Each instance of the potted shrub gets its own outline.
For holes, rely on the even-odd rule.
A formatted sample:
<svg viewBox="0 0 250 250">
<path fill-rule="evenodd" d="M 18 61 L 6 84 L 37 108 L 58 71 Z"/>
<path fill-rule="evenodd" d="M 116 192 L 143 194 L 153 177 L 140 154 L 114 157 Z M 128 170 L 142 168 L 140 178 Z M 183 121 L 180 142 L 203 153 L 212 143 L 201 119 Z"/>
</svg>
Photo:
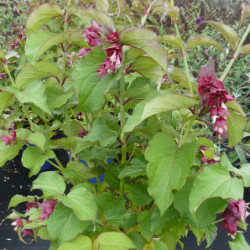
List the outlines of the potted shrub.
<svg viewBox="0 0 250 250">
<path fill-rule="evenodd" d="M 65 3 L 47 3 L 34 6 L 28 17 L 24 34 L 18 41 L 19 51 L 0 52 L 0 60 L 3 71 L 0 98 L 1 124 L 0 161 L 1 165 L 16 156 L 24 145 L 29 144 L 22 156 L 22 165 L 30 170 L 30 176 L 38 175 L 31 188 L 42 190 L 42 197 L 15 195 L 8 206 L 12 208 L 25 201 L 27 210 L 23 213 L 13 210 L 9 217 L 22 242 L 27 234 L 51 241 L 51 249 L 175 249 L 189 230 L 195 234 L 198 243 L 206 239 L 208 247 L 212 244 L 217 232 L 216 215 L 221 214 L 222 226 L 233 238 L 230 247 L 236 249 L 247 245 L 243 235 L 237 231 L 237 226 L 246 230 L 247 205 L 243 199 L 244 187 L 249 187 L 249 170 L 246 164 L 238 168 L 233 167 L 225 153 L 221 153 L 219 145 L 228 140 L 229 147 L 235 146 L 242 140 L 247 121 L 244 113 L 233 95 L 229 94 L 223 82 L 239 54 L 249 53 L 249 45 L 242 45 L 249 32 L 249 25 L 241 38 L 232 28 L 219 22 L 198 20 L 203 24 L 213 26 L 230 45 L 232 58 L 221 77 L 216 76 L 214 59 L 210 58 L 200 66 L 197 80 L 189 72 L 188 53 L 196 46 L 213 46 L 219 54 L 224 50 L 217 41 L 208 36 L 193 36 L 183 42 L 178 27 L 179 8 L 171 1 L 153 1 L 145 6 L 135 2 L 132 6 L 122 1 L 113 2 L 101 1 L 94 3 L 73 2 L 69 0 Z M 170 17 L 176 35 L 165 34 L 154 21 L 150 26 L 150 17 L 159 11 Z M 69 163 L 64 167 L 55 154 L 54 149 L 65 149 L 69 154 Z M 48 160 L 57 170 L 39 173 L 41 167 Z M 170 63 L 177 56 L 184 70 Z M 138 13 L 143 13 L 142 21 L 138 23 Z M 247 15 L 244 9 L 242 23 Z M 91 178 L 97 178 L 97 182 L 91 183 Z"/>
</svg>

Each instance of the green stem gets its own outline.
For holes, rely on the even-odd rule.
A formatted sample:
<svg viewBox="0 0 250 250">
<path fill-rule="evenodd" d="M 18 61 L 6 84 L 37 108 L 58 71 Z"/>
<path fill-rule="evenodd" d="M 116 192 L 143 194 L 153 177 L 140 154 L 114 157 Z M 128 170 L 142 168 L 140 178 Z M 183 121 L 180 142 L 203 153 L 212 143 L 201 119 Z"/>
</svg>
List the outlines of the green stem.
<svg viewBox="0 0 250 250">
<path fill-rule="evenodd" d="M 196 117 L 197 116 L 192 116 L 190 120 L 189 121 L 188 126 L 186 130 L 184 135 L 180 140 L 179 146 L 183 145 L 184 144 L 186 140 L 189 135 L 192 128 L 193 123 Z"/>
<path fill-rule="evenodd" d="M 11 75 L 7 64 L 4 64 L 4 68 L 8 75 L 12 84 L 12 86 L 15 86 L 15 83 Z"/>
<path fill-rule="evenodd" d="M 189 89 L 191 96 L 193 96 L 193 89 L 190 76 L 189 71 L 188 65 L 186 57 L 186 54 L 183 47 L 181 50 L 181 51 L 184 63 L 185 70 L 188 83 Z M 181 39 L 179 31 L 177 24 L 174 25 L 174 26 L 177 37 Z"/>
<path fill-rule="evenodd" d="M 120 80 L 120 111 L 121 127 L 121 131 L 122 131 L 125 125 L 125 114 L 124 104 L 124 99 L 125 85 L 123 76 Z M 122 148 L 121 165 L 125 164 L 126 162 L 126 143 L 125 138 L 121 138 L 122 144 L 123 142 Z M 124 179 L 121 179 L 120 182 L 120 195 L 123 196 L 124 192 L 124 183 L 125 185 Z"/>
<path fill-rule="evenodd" d="M 250 31 L 250 24 L 249 24 L 247 29 L 242 38 L 239 44 L 238 45 L 233 57 L 230 62 L 227 66 L 225 70 L 220 78 L 220 81 L 223 81 L 227 75 L 231 68 L 234 62 L 239 54 L 239 52 L 242 46 Z"/>
<path fill-rule="evenodd" d="M 55 158 L 54 158 L 56 162 L 60 168 L 61 169 L 63 169 L 64 168 L 59 160 L 55 154 Z"/>
<path fill-rule="evenodd" d="M 36 130 L 34 129 L 34 125 L 30 117 L 26 108 L 24 104 L 22 104 L 22 108 L 28 120 L 32 131 Z"/>
<path fill-rule="evenodd" d="M 67 136 L 70 137 L 71 136 L 70 123 L 69 114 L 68 113 L 67 106 L 65 103 L 64 110 L 65 118 L 66 126 Z"/>
<path fill-rule="evenodd" d="M 158 0 L 153 0 L 153 1 L 150 5 L 147 10 L 147 14 L 144 15 L 141 22 L 141 25 L 144 25 L 148 16 L 148 14 L 149 14 L 153 4 Z"/>
<path fill-rule="evenodd" d="M 55 167 L 60 170 L 61 170 L 61 168 L 53 162 L 48 159 L 47 162 L 48 162 Z"/>
</svg>

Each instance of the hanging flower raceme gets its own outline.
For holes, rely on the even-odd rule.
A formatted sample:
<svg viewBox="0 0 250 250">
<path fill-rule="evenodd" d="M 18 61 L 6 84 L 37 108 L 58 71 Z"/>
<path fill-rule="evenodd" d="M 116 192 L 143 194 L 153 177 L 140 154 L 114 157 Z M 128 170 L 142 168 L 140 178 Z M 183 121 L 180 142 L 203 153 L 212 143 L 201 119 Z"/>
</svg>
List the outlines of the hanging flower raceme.
<svg viewBox="0 0 250 250">
<path fill-rule="evenodd" d="M 43 220 L 49 217 L 50 215 L 53 211 L 57 203 L 57 201 L 55 200 L 49 199 L 45 201 L 40 204 L 39 207 L 41 207 L 44 209 L 41 211 L 41 215 L 39 219 Z"/>
<path fill-rule="evenodd" d="M 223 220 L 221 226 L 220 230 L 224 229 L 226 230 L 228 234 L 235 235 L 235 234 L 237 230 L 237 223 L 240 221 L 245 222 L 247 217 L 249 214 L 247 210 L 246 202 L 243 200 L 237 200 L 231 199 L 228 205 L 228 208 L 220 215 L 226 220 Z"/>
<path fill-rule="evenodd" d="M 16 141 L 16 131 L 14 129 L 14 124 L 12 124 L 10 128 L 12 129 L 7 133 L 10 135 L 5 135 L 1 136 L 1 140 L 4 141 L 6 146 L 10 144 L 11 140 L 13 145 Z"/>
<path fill-rule="evenodd" d="M 91 20 L 91 27 L 89 28 L 85 28 L 85 31 L 83 36 L 87 38 L 89 46 L 95 47 L 99 45 L 103 45 L 104 43 L 104 42 L 101 38 L 100 27 L 98 23 L 94 20 Z"/>
<path fill-rule="evenodd" d="M 223 138 L 228 134 L 227 129 L 227 116 L 230 117 L 230 115 L 225 105 L 226 102 L 234 100 L 234 96 L 229 95 L 227 90 L 225 88 L 223 83 L 219 80 L 217 78 L 215 71 L 215 64 L 212 58 L 209 58 L 208 63 L 202 68 L 198 77 L 198 90 L 201 100 L 203 107 L 207 107 L 210 111 L 210 118 L 213 118 L 214 122 L 213 128 L 217 136 L 221 136 Z"/>
<path fill-rule="evenodd" d="M 0 78 L 2 79 L 6 79 L 7 77 L 4 73 L 0 73 Z"/>
</svg>

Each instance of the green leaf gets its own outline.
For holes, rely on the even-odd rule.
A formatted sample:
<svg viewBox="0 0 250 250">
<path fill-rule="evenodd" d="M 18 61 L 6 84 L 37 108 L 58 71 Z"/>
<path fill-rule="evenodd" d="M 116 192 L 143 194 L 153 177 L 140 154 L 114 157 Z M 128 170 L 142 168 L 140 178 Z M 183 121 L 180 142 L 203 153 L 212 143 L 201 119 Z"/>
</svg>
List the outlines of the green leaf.
<svg viewBox="0 0 250 250">
<path fill-rule="evenodd" d="M 174 197 L 173 190 L 179 190 L 185 183 L 186 179 L 190 173 L 190 168 L 192 165 L 194 160 L 194 156 L 197 150 L 198 145 L 195 143 L 187 143 L 178 148 L 175 142 L 172 137 L 166 134 L 160 133 L 153 137 L 148 146 L 145 153 L 145 156 L 149 163 L 147 166 L 147 173 L 149 180 L 149 185 L 148 190 L 150 195 L 153 196 L 156 203 L 159 208 L 162 215 L 172 203 L 174 201 Z"/>
<path fill-rule="evenodd" d="M 239 175 L 242 177 L 244 184 L 245 187 L 250 187 L 250 164 L 248 163 L 244 164 L 243 164 L 240 169 L 238 169 L 234 168 L 234 171 Z"/>
<path fill-rule="evenodd" d="M 164 95 L 159 95 L 154 98 L 151 100 L 147 101 L 143 101 L 136 105 L 132 116 L 130 116 L 126 123 L 122 132 L 122 136 L 125 133 L 130 132 L 138 125 L 143 121 L 149 117 L 153 115 L 158 114 L 165 112 L 182 108 L 188 108 L 193 106 L 198 103 L 198 100 L 182 95 L 175 94 L 171 93 L 168 93 Z"/>
<path fill-rule="evenodd" d="M 172 21 L 176 21 L 177 18 L 179 14 L 180 8 L 176 6 L 172 7 L 170 7 L 167 12 L 167 16 L 168 14 L 170 16 Z"/>
<path fill-rule="evenodd" d="M 64 92 L 60 89 L 56 87 L 49 87 L 45 89 L 45 93 L 47 97 L 47 102 L 50 108 L 53 109 L 60 108 L 74 95 L 74 91 L 72 90 L 66 92 L 66 93 Z"/>
<path fill-rule="evenodd" d="M 36 56 L 42 44 L 54 35 L 53 33 L 43 30 L 38 30 L 37 32 L 33 33 L 29 36 L 27 38 L 25 45 L 25 54 L 28 62 L 32 64 L 35 64 L 36 60 Z"/>
<path fill-rule="evenodd" d="M 11 207 L 15 207 L 19 204 L 23 202 L 32 201 L 33 201 L 36 199 L 32 196 L 25 196 L 17 194 L 15 195 L 11 198 L 11 199 L 9 203 L 8 210 Z"/>
<path fill-rule="evenodd" d="M 113 28 L 114 28 L 114 24 L 112 18 L 108 16 L 105 12 L 97 10 L 90 8 L 88 9 L 79 9 L 75 11 L 72 12 L 71 15 L 76 16 L 83 20 L 87 17 L 87 18 L 92 19 L 96 21 L 100 24 L 103 24 L 111 26 Z"/>
<path fill-rule="evenodd" d="M 71 191 L 67 196 L 61 196 L 58 198 L 62 201 L 64 205 L 72 209 L 79 220 L 83 221 L 94 220 L 95 220 L 97 211 L 97 207 L 93 196 L 91 192 L 90 192 L 86 189 L 82 187 L 81 187 Z"/>
<path fill-rule="evenodd" d="M 58 5 L 42 4 L 34 9 L 32 13 L 29 16 L 27 20 L 26 28 L 26 32 L 28 36 L 32 33 L 37 30 L 43 25 L 47 22 L 52 18 L 58 16 L 62 16 L 62 11 L 60 7 Z"/>
<path fill-rule="evenodd" d="M 59 203 L 55 208 L 53 212 L 50 216 L 47 223 L 48 232 L 53 240 L 58 246 L 62 243 L 64 242 L 73 240 L 77 235 L 87 228 L 88 224 L 88 222 L 80 221 L 75 215 L 71 209 L 66 207 Z"/>
<path fill-rule="evenodd" d="M 13 104 L 14 102 L 14 95 L 10 93 L 6 92 L 0 92 L 0 101 L 1 99 L 0 106 L 0 115 L 1 115 L 4 109 L 9 106 Z"/>
<path fill-rule="evenodd" d="M 147 242 L 150 242 L 152 239 L 153 233 L 151 231 L 151 212 L 146 210 L 139 214 L 138 218 L 139 226 L 138 224 L 139 231 L 140 233 Z"/>
<path fill-rule="evenodd" d="M 40 62 L 39 62 L 35 65 L 25 64 L 21 71 L 17 76 L 16 81 L 16 85 L 19 89 L 23 89 L 24 88 L 29 84 L 35 81 L 35 80 L 49 77 L 53 77 L 58 76 L 56 77 L 60 78 L 61 71 L 55 66 L 55 64 L 46 61 L 42 61 Z"/>
<path fill-rule="evenodd" d="M 96 197 L 96 202 L 98 206 L 98 214 L 103 213 L 111 207 L 117 208 L 118 207 L 122 207 L 124 208 L 126 202 L 124 198 L 120 197 L 116 197 L 112 194 L 107 192 L 105 192 L 98 194 Z"/>
<path fill-rule="evenodd" d="M 244 130 L 246 126 L 247 122 L 246 118 L 241 115 L 236 113 L 230 109 L 228 110 L 231 116 L 227 118 L 228 128 L 229 146 L 230 147 L 231 147 L 239 143 L 242 139 L 244 134 Z"/>
<path fill-rule="evenodd" d="M 193 187 L 190 194 L 189 201 L 190 210 L 196 212 L 201 204 L 206 200 L 215 197 L 219 197 L 223 199 L 228 199 L 232 198 L 237 200 L 243 198 L 243 182 L 239 179 L 230 175 L 229 171 L 219 164 L 214 164 L 209 166 L 202 170 L 195 180 Z M 212 202 L 210 205 L 213 206 Z"/>
<path fill-rule="evenodd" d="M 245 153 L 243 148 L 239 145 L 236 145 L 235 148 L 235 150 L 242 164 L 243 163 L 247 163 L 247 161 L 245 157 Z"/>
<path fill-rule="evenodd" d="M 44 84 L 40 80 L 36 80 L 38 81 L 33 82 L 26 87 L 23 91 L 21 91 L 16 88 L 12 87 L 8 87 L 7 91 L 13 93 L 20 103 L 32 103 L 46 113 L 50 115 L 52 115 L 51 111 L 50 110 L 46 101 L 45 90 Z"/>
<path fill-rule="evenodd" d="M 250 250 L 250 247 L 245 239 L 243 234 L 241 233 L 243 232 L 238 232 L 237 231 L 236 236 L 233 241 L 229 242 L 230 249 L 233 250 Z"/>
<path fill-rule="evenodd" d="M 134 28 L 123 31 L 120 36 L 121 44 L 128 45 L 142 50 L 145 52 L 161 66 L 165 72 L 167 68 L 167 64 L 166 51 L 160 46 L 158 42 L 152 40 L 156 37 L 156 34 L 152 31 L 148 29 L 144 28 Z"/>
<path fill-rule="evenodd" d="M 34 182 L 33 180 L 33 188 L 31 189 L 40 189 L 46 197 L 55 196 L 62 194 L 63 194 L 66 188 L 66 185 L 62 176 L 55 172 L 42 172 Z"/>
<path fill-rule="evenodd" d="M 165 43 L 171 44 L 171 45 L 176 47 L 180 49 L 181 51 L 183 48 L 183 42 L 184 44 L 183 40 L 173 35 L 166 35 L 162 37 L 160 36 L 159 36 L 153 39 L 160 42 Z"/>
<path fill-rule="evenodd" d="M 166 244 L 158 240 L 153 240 L 154 246 L 152 250 L 166 250 L 167 248 Z"/>
<path fill-rule="evenodd" d="M 238 113 L 240 113 L 243 117 L 247 117 L 246 116 L 241 106 L 237 101 L 233 100 L 234 101 L 228 101 L 226 104 L 227 108 L 231 108 L 232 109 Z"/>
<path fill-rule="evenodd" d="M 100 146 L 104 147 L 112 145 L 115 143 L 118 135 L 118 131 L 114 131 L 110 129 L 104 121 L 100 118 L 96 118 L 93 124 L 92 123 L 92 128 L 89 134 L 83 138 L 83 141 L 98 142 L 99 142 Z"/>
<path fill-rule="evenodd" d="M 209 226 L 205 228 L 205 235 L 207 243 L 207 244 L 206 248 L 210 247 L 213 242 L 215 239 L 217 235 L 217 227 L 213 224 L 209 225 Z"/>
<path fill-rule="evenodd" d="M 187 44 L 186 49 L 188 49 L 195 46 L 206 45 L 212 46 L 217 48 L 223 52 L 224 54 L 224 52 L 221 46 L 215 41 L 210 37 L 206 36 L 194 36 L 190 37 L 187 41 Z"/>
<path fill-rule="evenodd" d="M 69 242 L 65 242 L 57 249 L 60 250 L 67 250 L 71 249 L 78 250 L 92 250 L 92 243 L 90 238 L 86 236 L 80 235 L 73 240 Z"/>
<path fill-rule="evenodd" d="M 122 233 L 118 232 L 106 232 L 99 235 L 99 236 L 95 241 L 93 245 L 93 250 L 99 250 L 97 249 L 104 250 L 127 250 L 131 248 L 135 248 L 135 246 L 133 242 L 131 241 L 129 237 Z"/>
<path fill-rule="evenodd" d="M 198 140 L 199 145 L 202 146 L 206 146 L 210 148 L 214 148 L 214 146 L 213 142 L 205 137 L 199 137 Z"/>
<path fill-rule="evenodd" d="M 108 224 L 115 226 L 119 226 L 123 228 L 126 220 L 129 218 L 130 214 L 128 210 L 124 209 L 124 206 L 113 206 L 109 208 L 104 212 L 105 221 L 106 220 Z"/>
<path fill-rule="evenodd" d="M 45 147 L 46 139 L 44 134 L 40 132 L 31 133 L 33 132 L 31 132 L 27 138 L 27 140 L 30 144 L 34 144 L 35 145 L 41 149 L 43 152 L 45 149 Z M 52 155 L 51 159 L 53 157 Z"/>
<path fill-rule="evenodd" d="M 235 51 L 237 46 L 240 39 L 239 35 L 229 26 L 222 23 L 217 22 L 213 21 L 204 21 L 201 23 L 206 23 L 213 26 L 215 28 L 220 32 L 225 39 L 230 45 L 233 50 Z"/>
<path fill-rule="evenodd" d="M 24 143 L 18 140 L 14 145 L 5 145 L 4 141 L 0 141 L 0 167 L 4 166 L 4 165 L 8 160 L 12 160 L 15 156 L 17 156 L 21 148 L 23 147 Z"/>
<path fill-rule="evenodd" d="M 248 18 L 250 15 L 250 5 L 246 3 L 242 3 L 241 6 L 242 10 L 240 23 L 239 26 L 240 28 L 247 17 Z"/>
<path fill-rule="evenodd" d="M 125 187 L 125 192 L 127 193 L 127 197 L 136 205 L 139 206 L 143 206 L 149 204 L 152 200 L 152 199 L 148 193 L 147 190 L 147 185 L 141 184 L 126 184 Z"/>
<path fill-rule="evenodd" d="M 90 112 L 95 111 L 101 109 L 105 102 L 105 98 L 104 94 L 108 91 L 114 80 L 117 74 L 112 75 L 108 74 L 102 80 L 98 76 L 98 72 L 95 71 L 100 67 L 100 64 L 105 60 L 106 56 L 105 52 L 100 48 L 96 48 L 96 49 L 86 54 L 84 58 L 76 68 L 73 72 L 73 78 L 74 82 L 73 83 L 78 93 L 79 105 L 76 112 Z"/>
<path fill-rule="evenodd" d="M 239 55 L 242 54 L 250 54 L 250 43 L 249 43 L 245 45 L 240 48 Z"/>
<path fill-rule="evenodd" d="M 121 179 L 126 177 L 135 178 L 139 176 L 143 176 L 146 175 L 146 165 L 145 161 L 142 160 L 137 158 L 135 158 L 131 160 L 131 165 L 125 166 L 125 167 L 119 174 L 119 178 L 121 178 Z"/>
<path fill-rule="evenodd" d="M 54 154 L 52 150 L 47 151 L 45 155 L 42 150 L 35 146 L 30 146 L 25 150 L 24 150 L 21 161 L 22 161 L 23 166 L 29 169 L 30 169 L 29 177 L 30 177 L 39 173 L 41 168 L 47 159 L 55 157 L 54 156 Z"/>
<path fill-rule="evenodd" d="M 1 49 L 0 52 L 0 61 L 5 61 L 5 54 Z"/>
<path fill-rule="evenodd" d="M 45 52 L 57 44 L 62 44 L 66 41 L 67 41 L 70 34 L 70 32 L 62 32 L 64 33 L 55 34 L 45 41 L 44 42 L 39 48 L 37 51 L 37 54 L 35 56 L 35 61 L 39 60 L 40 56 Z"/>
<path fill-rule="evenodd" d="M 137 57 L 135 61 L 132 64 L 130 68 L 133 71 L 137 72 L 143 76 L 149 78 L 151 78 L 154 82 L 158 82 L 161 81 L 164 73 L 158 63 L 153 60 L 152 58 L 144 56 L 139 56 L 141 57 Z"/>
<path fill-rule="evenodd" d="M 96 4 L 99 10 L 100 9 L 101 11 L 108 12 L 109 8 L 109 4 L 108 0 L 97 0 L 96 3 Z"/>
</svg>

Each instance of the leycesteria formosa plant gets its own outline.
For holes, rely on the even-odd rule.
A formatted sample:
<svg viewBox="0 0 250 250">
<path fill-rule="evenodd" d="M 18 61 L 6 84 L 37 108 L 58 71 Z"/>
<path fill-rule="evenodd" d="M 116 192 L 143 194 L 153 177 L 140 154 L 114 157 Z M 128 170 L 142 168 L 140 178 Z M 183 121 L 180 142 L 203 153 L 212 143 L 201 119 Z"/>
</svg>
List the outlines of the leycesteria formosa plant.
<svg viewBox="0 0 250 250">
<path fill-rule="evenodd" d="M 246 163 L 237 169 L 220 149 L 227 143 L 231 149 L 241 141 L 247 121 L 243 112 L 235 97 L 228 92 L 224 81 L 234 62 L 240 55 L 249 53 L 249 44 L 243 45 L 250 29 L 249 24 L 242 38 L 234 30 L 225 24 L 211 21 L 196 20 L 197 25 L 213 26 L 231 46 L 232 58 L 219 79 L 212 56 L 198 69 L 200 73 L 197 79 L 192 76 L 189 67 L 189 49 L 198 46 L 209 46 L 219 53 L 224 52 L 220 44 L 209 36 L 192 36 L 185 42 L 179 34 L 179 8 L 171 1 L 147 1 L 130 3 L 125 1 L 72 1 L 68 0 L 34 5 L 30 11 L 25 29 L 17 37 L 13 46 L 7 51 L 0 51 L 0 127 L 0 167 L 22 152 L 22 165 L 30 170 L 29 176 L 37 176 L 31 188 L 43 191 L 41 196 L 24 196 L 17 194 L 10 200 L 9 209 L 26 202 L 26 211 L 13 211 L 7 218 L 13 220 L 14 229 L 25 243 L 27 235 L 51 241 L 51 249 L 110 249 L 175 249 L 189 231 L 193 231 L 199 245 L 205 239 L 209 248 L 216 237 L 218 228 L 224 229 L 232 236 L 231 249 L 246 249 L 247 243 L 239 229 L 245 230 L 248 213 L 247 203 L 243 200 L 244 187 L 250 187 L 250 167 Z M 164 13 L 163 18 L 170 18 L 176 35 L 164 33 L 151 19 L 157 12 Z M 57 149 L 66 150 L 69 159 L 65 167 L 55 153 Z M 53 165 L 55 170 L 40 172 L 41 166 L 47 161 Z M 172 64 L 176 56 L 184 69 Z M 243 10 L 241 25 L 249 13 Z M 142 14 L 142 21 L 138 20 L 138 13 Z"/>
</svg>

